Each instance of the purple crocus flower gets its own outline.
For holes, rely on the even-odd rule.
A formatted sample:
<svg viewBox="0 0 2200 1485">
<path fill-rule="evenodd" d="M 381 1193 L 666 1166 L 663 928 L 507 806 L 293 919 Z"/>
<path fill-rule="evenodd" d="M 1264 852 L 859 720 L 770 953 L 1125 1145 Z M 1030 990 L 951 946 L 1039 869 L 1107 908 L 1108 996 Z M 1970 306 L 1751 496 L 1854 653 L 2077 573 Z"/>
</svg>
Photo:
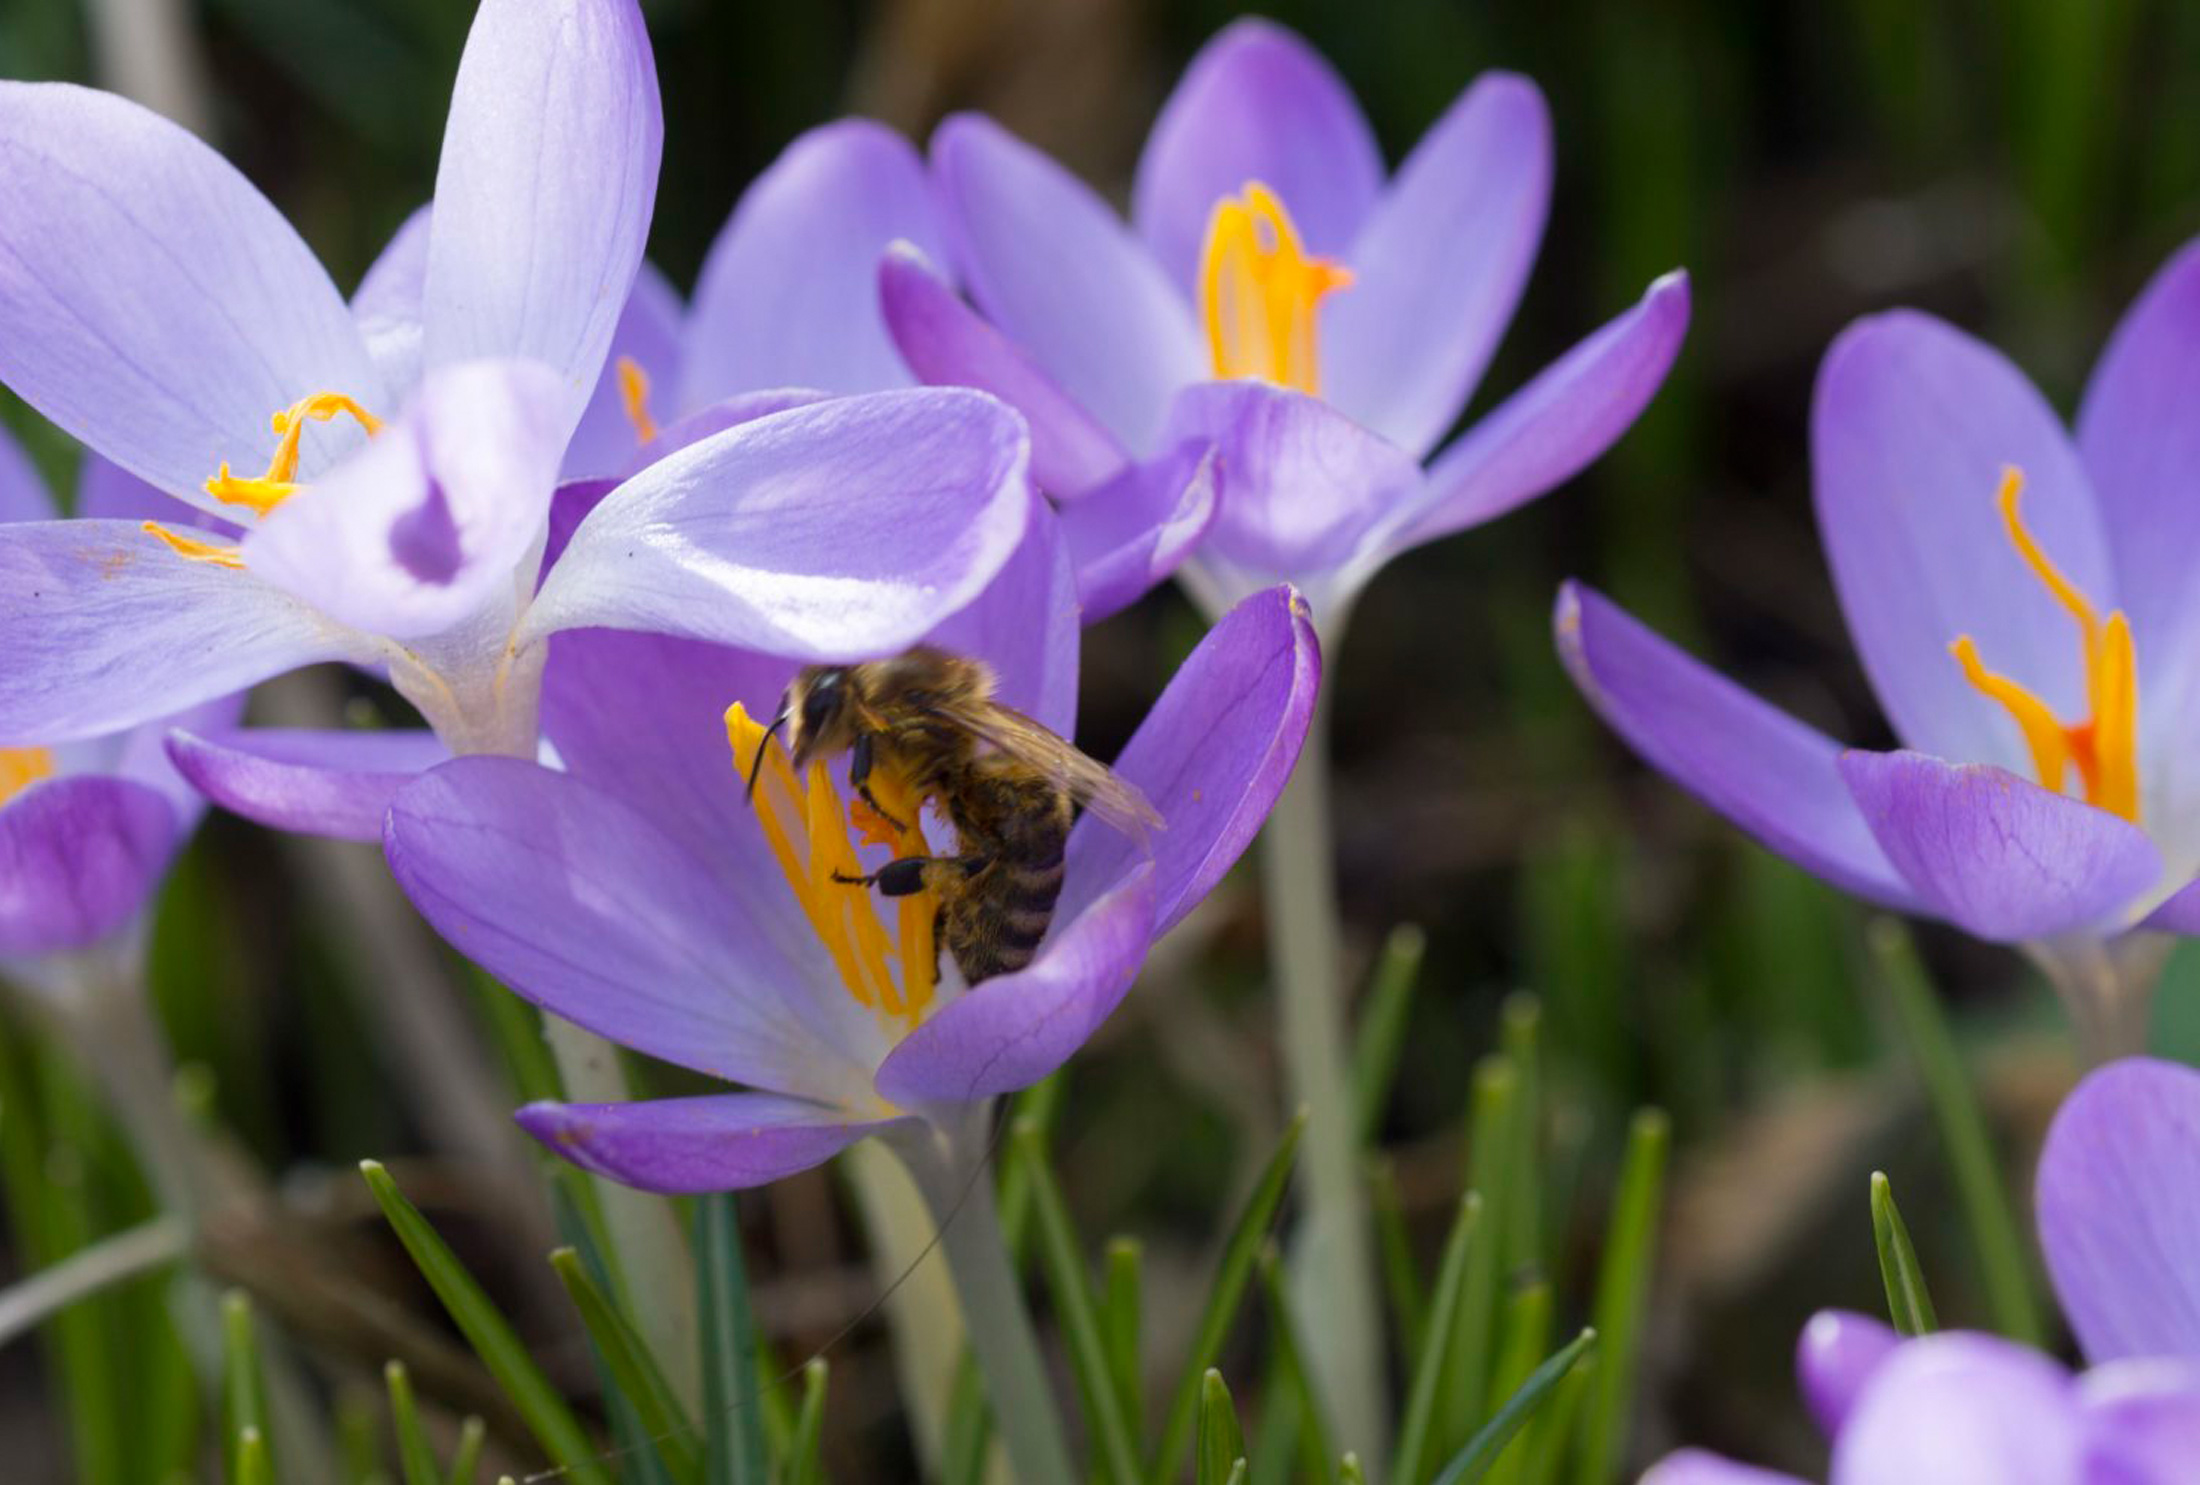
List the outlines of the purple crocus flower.
<svg viewBox="0 0 2200 1485">
<path fill-rule="evenodd" d="M 947 213 L 952 263 L 985 319 L 971 313 L 914 253 L 891 258 L 882 272 L 888 321 L 908 361 L 926 380 L 983 386 L 1017 405 L 1031 422 L 1039 483 L 1065 504 L 1121 505 L 1124 523 L 1153 525 L 1162 500 L 1135 475 L 1141 464 L 1211 448 L 1220 480 L 1217 509 L 1184 576 L 1211 611 L 1278 580 L 1299 584 L 1326 626 L 1392 555 L 1495 517 L 1571 478 L 1629 427 L 1663 379 L 1686 327 L 1689 289 L 1678 272 L 1654 283 L 1642 302 L 1577 347 L 1421 468 L 1469 400 L 1516 306 L 1541 238 L 1551 186 L 1550 126 L 1541 94 L 1525 77 L 1489 73 L 1467 90 L 1387 179 L 1372 132 L 1349 91 L 1318 53 L 1278 25 L 1251 19 L 1230 25 L 1196 57 L 1156 122 L 1137 169 L 1131 230 L 1087 187 L 982 116 L 952 117 L 933 136 L 931 165 Z"/>
<path fill-rule="evenodd" d="M 774 744 L 751 804 L 742 783 L 792 662 L 758 653 L 639 634 L 575 633 L 561 637 L 544 719 L 566 771 L 510 759 L 458 759 L 402 789 L 390 810 L 385 849 L 400 884 L 446 938 L 524 997 L 607 1038 L 740 1086 L 742 1090 L 619 1105 L 534 1104 L 520 1118 L 540 1139 L 587 1168 L 648 1190 L 700 1191 L 757 1185 L 816 1164 L 871 1133 L 906 1142 L 936 1130 L 968 1160 L 974 1109 L 1058 1067 L 1110 1013 L 1136 976 L 1150 944 L 1213 887 L 1255 832 L 1295 761 L 1312 708 L 1320 660 L 1303 603 L 1283 588 L 1249 599 L 1220 623 L 1181 668 L 1115 766 L 1167 819 L 1148 849 L 1089 817 L 1071 835 L 1062 900 L 1038 956 L 1027 969 L 964 988 L 948 960 L 935 971 L 931 903 L 920 897 L 889 901 L 830 880 L 834 869 L 859 870 L 845 805 L 825 764 L 797 780 Z M 1030 539 L 982 599 L 935 630 L 936 642 L 994 665 L 1004 700 L 1067 734 L 1073 723 L 1078 632 L 1074 579 L 1051 515 L 1040 509 Z"/>
<path fill-rule="evenodd" d="M 1901 310 L 1857 322 L 1834 343 L 1819 372 L 1811 428 L 1817 516 L 1848 627 L 1902 750 L 1853 751 L 1744 693 L 1662 641 L 1592 589 L 1569 583 L 1557 602 L 1558 646 L 1586 696 L 1639 752 L 1768 846 L 1834 884 L 1890 908 L 1946 919 L 1987 940 L 2023 943 L 2046 966 L 2092 1039 L 2106 1049 L 2135 1045 L 2161 942 L 2132 928 L 2188 932 L 2200 923 L 2200 894 L 2178 894 L 2200 871 L 2200 773 L 2187 734 L 2200 680 L 2191 572 L 2200 532 L 2187 496 L 2200 475 L 2200 440 L 2186 411 L 2200 395 L 2200 243 L 2178 253 L 2127 314 L 2095 371 L 2072 437 L 2029 381 L 1997 352 L 1931 316 Z"/>
<path fill-rule="evenodd" d="M 1833 1442 L 1831 1485 L 1899 1485 L 1926 1480 L 1954 1485 L 2175 1485 L 2200 1477 L 2200 1071 L 2137 1057 L 2105 1065 L 2084 1079 L 2058 1112 L 2042 1152 L 2036 1190 L 2038 1229 L 2054 1287 L 2091 1369 L 2075 1377 L 2047 1357 L 1995 1337 L 1953 1332 L 1903 1342 L 1885 1324 L 1861 1315 L 1828 1311 L 1812 1318 L 1798 1346 L 1798 1375 L 1812 1414 Z M 1793 1485 L 1792 1478 L 1691 1450 L 1670 1457 L 1645 1476 L 1645 1485 Z"/>
</svg>

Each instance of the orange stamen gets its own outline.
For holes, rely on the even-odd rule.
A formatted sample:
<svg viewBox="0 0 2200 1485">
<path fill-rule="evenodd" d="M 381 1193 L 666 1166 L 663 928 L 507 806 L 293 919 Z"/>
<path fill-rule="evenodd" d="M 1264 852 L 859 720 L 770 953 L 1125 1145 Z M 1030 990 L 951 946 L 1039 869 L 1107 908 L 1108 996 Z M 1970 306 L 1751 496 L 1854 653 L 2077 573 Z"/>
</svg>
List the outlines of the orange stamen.
<svg viewBox="0 0 2200 1485">
<path fill-rule="evenodd" d="M 326 423 L 343 414 L 354 418 L 371 438 L 380 431 L 381 423 L 347 395 L 326 392 L 313 394 L 271 415 L 271 428 L 280 438 L 265 475 L 255 478 L 233 476 L 226 461 L 220 464 L 217 475 L 204 484 L 205 491 L 218 501 L 246 507 L 263 516 L 294 495 L 301 486 L 295 482 L 301 438 L 306 420 Z"/>
<path fill-rule="evenodd" d="M 246 565 L 234 547 L 214 545 L 183 536 L 153 521 L 142 522 L 141 530 L 159 539 L 177 554 L 189 560 L 199 561 L 234 570 L 243 570 Z"/>
<path fill-rule="evenodd" d="M 633 357 L 622 354 L 616 360 L 615 367 L 621 399 L 626 416 L 634 428 L 638 443 L 646 445 L 655 441 L 660 431 L 649 410 L 648 403 L 651 384 L 647 373 Z"/>
<path fill-rule="evenodd" d="M 42 747 L 0 748 L 0 805 L 3 805 L 34 783 L 51 776 L 56 771 L 52 752 Z"/>
<path fill-rule="evenodd" d="M 1319 303 L 1326 295 L 1353 283 L 1351 271 L 1331 261 L 1308 256 L 1282 202 L 1265 185 L 1249 181 L 1239 197 L 1226 197 L 1216 204 L 1210 218 L 1200 266 L 1199 300 L 1216 378 L 1262 378 L 1315 396 L 1320 390 L 1316 335 Z"/>
</svg>

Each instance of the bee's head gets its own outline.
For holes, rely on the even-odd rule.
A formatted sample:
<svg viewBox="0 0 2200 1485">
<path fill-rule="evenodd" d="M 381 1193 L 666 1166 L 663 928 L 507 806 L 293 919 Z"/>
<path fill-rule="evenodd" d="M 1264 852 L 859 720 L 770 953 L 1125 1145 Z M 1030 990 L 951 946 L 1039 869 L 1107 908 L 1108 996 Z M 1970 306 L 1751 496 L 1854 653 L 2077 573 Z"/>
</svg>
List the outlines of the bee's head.
<svg viewBox="0 0 2200 1485">
<path fill-rule="evenodd" d="M 782 699 L 780 717 L 788 727 L 786 741 L 795 770 L 800 773 L 813 759 L 831 756 L 847 749 L 854 742 L 852 694 L 846 669 L 835 666 L 811 666 L 800 672 Z"/>
</svg>

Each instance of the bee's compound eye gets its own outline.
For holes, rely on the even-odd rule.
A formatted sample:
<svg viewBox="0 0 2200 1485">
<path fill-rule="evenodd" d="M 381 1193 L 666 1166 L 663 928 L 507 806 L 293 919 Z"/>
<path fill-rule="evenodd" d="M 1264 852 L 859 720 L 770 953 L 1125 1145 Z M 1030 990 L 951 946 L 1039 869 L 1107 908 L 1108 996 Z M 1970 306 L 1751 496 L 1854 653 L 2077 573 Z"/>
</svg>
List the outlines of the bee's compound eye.
<svg viewBox="0 0 2200 1485">
<path fill-rule="evenodd" d="M 816 740 L 829 730 L 843 703 L 844 672 L 836 669 L 821 671 L 813 678 L 803 697 L 800 724 L 804 737 Z"/>
</svg>

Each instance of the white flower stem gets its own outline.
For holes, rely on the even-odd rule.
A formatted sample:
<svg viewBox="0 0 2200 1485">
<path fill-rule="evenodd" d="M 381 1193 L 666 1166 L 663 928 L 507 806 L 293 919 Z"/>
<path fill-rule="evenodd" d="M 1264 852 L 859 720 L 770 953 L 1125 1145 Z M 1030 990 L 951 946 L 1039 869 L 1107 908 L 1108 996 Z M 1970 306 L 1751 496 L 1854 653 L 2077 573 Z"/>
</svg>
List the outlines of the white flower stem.
<svg viewBox="0 0 2200 1485">
<path fill-rule="evenodd" d="M 2153 993 L 2174 940 L 2160 934 L 2130 933 L 2111 940 L 2075 937 L 2028 945 L 2029 953 L 2055 988 L 2073 1022 L 2082 1056 L 2089 1067 L 2145 1052 L 2151 1023 Z"/>
<path fill-rule="evenodd" d="M 1281 1047 L 1290 1101 L 1311 1111 L 1304 1145 L 1304 1213 L 1293 1258 L 1293 1279 L 1313 1371 L 1337 1427 L 1337 1444 L 1356 1451 L 1371 1476 L 1380 1476 L 1385 1439 L 1384 1364 L 1370 1212 L 1361 1173 L 1349 1060 L 1350 1031 L 1342 982 L 1342 950 L 1330 809 L 1326 686 L 1297 766 L 1263 832 L 1263 879 L 1270 950 L 1279 997 Z"/>
</svg>

